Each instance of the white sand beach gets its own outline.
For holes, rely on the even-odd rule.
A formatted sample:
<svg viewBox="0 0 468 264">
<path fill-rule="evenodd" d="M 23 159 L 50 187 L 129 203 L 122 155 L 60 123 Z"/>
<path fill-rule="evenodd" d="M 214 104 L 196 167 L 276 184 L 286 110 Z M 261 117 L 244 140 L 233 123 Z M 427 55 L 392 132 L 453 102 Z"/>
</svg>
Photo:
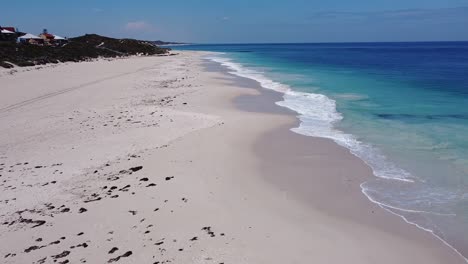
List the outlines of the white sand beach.
<svg viewBox="0 0 468 264">
<path fill-rule="evenodd" d="M 366 177 L 373 177 L 370 169 L 347 150 L 328 140 L 301 136 L 288 130 L 298 124 L 294 113 L 273 104 L 280 99 L 280 94 L 260 89 L 255 82 L 225 74 L 222 68 L 204 61 L 202 52 L 180 52 L 177 56 L 145 57 L 65 64 L 28 71 L 21 70 L 12 74 L 7 69 L 0 73 L 0 218 L 0 263 L 160 263 L 266 264 L 281 263 L 392 263 L 466 263 L 462 257 L 431 234 L 407 223 L 368 201 L 359 186 Z"/>
</svg>

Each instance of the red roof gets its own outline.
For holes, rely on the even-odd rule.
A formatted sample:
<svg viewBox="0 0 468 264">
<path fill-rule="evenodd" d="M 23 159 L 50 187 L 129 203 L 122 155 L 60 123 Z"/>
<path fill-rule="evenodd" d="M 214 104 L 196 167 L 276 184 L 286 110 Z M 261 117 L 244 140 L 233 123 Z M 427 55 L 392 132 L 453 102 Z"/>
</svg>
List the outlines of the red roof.
<svg viewBox="0 0 468 264">
<path fill-rule="evenodd" d="M 16 32 L 16 28 L 14 27 L 0 27 L 2 29 L 7 30 L 12 32 Z"/>
<path fill-rule="evenodd" d="M 54 35 L 47 33 L 43 33 L 40 35 L 44 36 L 49 39 L 54 39 L 55 38 Z"/>
</svg>

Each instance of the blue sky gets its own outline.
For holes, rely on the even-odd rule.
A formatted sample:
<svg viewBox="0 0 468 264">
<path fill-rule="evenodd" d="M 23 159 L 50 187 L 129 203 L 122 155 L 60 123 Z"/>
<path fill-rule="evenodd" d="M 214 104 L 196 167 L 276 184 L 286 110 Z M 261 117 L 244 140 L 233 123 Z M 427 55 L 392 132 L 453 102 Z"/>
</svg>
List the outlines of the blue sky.
<svg viewBox="0 0 468 264">
<path fill-rule="evenodd" d="M 26 32 L 38 33 L 44 28 L 59 35 L 71 37 L 87 33 L 95 33 L 116 37 L 129 37 L 152 40 L 160 39 L 164 40 L 203 43 L 310 42 L 395 41 L 456 40 L 468 40 L 468 0 L 328 0 L 324 1 L 304 0 L 181 0 L 134 0 L 130 1 L 118 0 L 81 0 L 77 1 L 49 0 L 15 0 L 1 6 L 0 25 L 7 26 L 13 25 Z"/>
</svg>

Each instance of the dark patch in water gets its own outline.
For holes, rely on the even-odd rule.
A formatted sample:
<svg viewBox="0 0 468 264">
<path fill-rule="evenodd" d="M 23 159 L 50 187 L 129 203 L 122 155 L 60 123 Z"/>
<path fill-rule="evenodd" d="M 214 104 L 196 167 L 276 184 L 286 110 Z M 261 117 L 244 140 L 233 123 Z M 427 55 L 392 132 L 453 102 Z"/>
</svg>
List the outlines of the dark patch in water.
<svg viewBox="0 0 468 264">
<path fill-rule="evenodd" d="M 428 120 L 445 119 L 449 119 L 447 118 L 453 119 L 457 119 L 468 120 L 468 115 L 464 114 L 451 114 L 431 115 L 422 115 L 402 114 L 377 114 L 375 115 L 379 117 L 385 119 L 397 120 L 402 119 L 421 119 Z"/>
</svg>

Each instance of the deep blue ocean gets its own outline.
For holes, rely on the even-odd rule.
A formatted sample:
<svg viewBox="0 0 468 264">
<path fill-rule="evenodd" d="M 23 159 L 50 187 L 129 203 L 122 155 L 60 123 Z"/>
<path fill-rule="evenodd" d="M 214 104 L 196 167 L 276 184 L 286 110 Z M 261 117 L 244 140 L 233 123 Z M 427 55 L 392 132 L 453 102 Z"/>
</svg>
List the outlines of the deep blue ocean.
<svg viewBox="0 0 468 264">
<path fill-rule="evenodd" d="M 468 42 L 426 42 L 422 43 L 351 43 L 329 44 L 264 44 L 222 45 L 197 45 L 173 47 L 180 50 L 199 50 L 216 52 L 206 57 L 225 66 L 234 74 L 256 80 L 266 89 L 272 89 L 284 93 L 284 100 L 276 104 L 295 110 L 302 122 L 300 126 L 291 130 L 304 135 L 328 138 L 347 148 L 371 167 L 376 177 L 361 184 L 363 194 L 386 209 L 402 217 L 408 222 L 433 233 L 468 257 Z"/>
</svg>

